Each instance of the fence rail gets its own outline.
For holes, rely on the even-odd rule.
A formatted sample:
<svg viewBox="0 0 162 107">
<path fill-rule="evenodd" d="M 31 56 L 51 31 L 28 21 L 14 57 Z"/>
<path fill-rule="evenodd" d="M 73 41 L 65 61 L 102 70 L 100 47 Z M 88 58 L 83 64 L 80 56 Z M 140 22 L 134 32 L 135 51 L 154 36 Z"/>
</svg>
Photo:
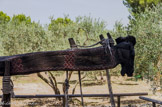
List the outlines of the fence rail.
<svg viewBox="0 0 162 107">
<path fill-rule="evenodd" d="M 156 107 L 156 104 L 161 104 L 162 106 L 162 101 L 157 100 L 145 97 L 141 96 L 139 98 L 146 101 L 152 102 L 152 106 L 155 107 Z"/>
<path fill-rule="evenodd" d="M 60 97 L 65 97 L 65 95 L 61 94 L 63 95 L 14 95 L 13 99 L 14 98 L 45 98 Z M 121 96 L 119 97 L 126 96 L 137 96 L 148 95 L 148 93 L 120 93 L 116 94 L 112 94 L 116 97 Z M 83 94 L 83 97 L 108 97 L 111 95 L 109 94 Z M 79 94 L 69 94 L 68 97 L 81 97 L 81 95 Z M 2 95 L 0 95 L 0 98 L 2 98 Z"/>
<path fill-rule="evenodd" d="M 66 96 L 64 95 L 14 95 L 13 99 L 14 98 L 48 98 L 59 97 L 63 98 Z M 120 107 L 120 97 L 129 96 L 137 96 L 148 95 L 148 93 L 119 93 L 117 94 L 113 94 L 114 97 L 117 97 L 117 107 Z M 110 94 L 82 94 L 84 95 L 77 94 L 71 95 L 73 94 L 69 94 L 68 97 L 82 97 L 80 96 L 87 97 L 110 97 Z M 0 95 L 0 98 L 2 98 L 2 95 Z"/>
</svg>

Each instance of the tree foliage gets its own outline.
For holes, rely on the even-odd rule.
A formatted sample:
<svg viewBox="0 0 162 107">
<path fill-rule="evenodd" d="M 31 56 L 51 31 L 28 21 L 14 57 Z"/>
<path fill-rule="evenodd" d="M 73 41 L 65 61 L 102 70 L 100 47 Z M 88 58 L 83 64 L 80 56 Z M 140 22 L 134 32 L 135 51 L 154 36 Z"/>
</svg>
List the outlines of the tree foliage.
<svg viewBox="0 0 162 107">
<path fill-rule="evenodd" d="M 43 28 L 39 23 L 31 22 L 31 18 L 26 16 L 22 14 L 14 15 L 12 19 L 4 13 L 0 12 L 0 56 L 8 55 L 12 55 L 40 51 L 49 51 L 60 50 L 70 48 L 68 41 L 68 38 L 72 37 L 76 40 L 77 44 L 84 45 L 89 45 L 94 43 L 98 41 L 100 34 L 105 34 L 109 31 L 106 28 L 106 23 L 99 19 L 95 19 L 91 17 L 84 16 L 84 17 L 78 16 L 74 21 L 67 17 L 54 19 L 55 18 L 51 18 L 50 24 L 48 25 L 48 29 Z M 154 4 L 157 5 L 150 8 L 146 6 L 145 10 L 139 10 L 133 13 L 138 13 L 135 19 L 130 21 L 129 26 L 125 27 L 120 22 L 116 22 L 115 27 L 114 25 L 114 30 L 110 31 L 114 39 L 115 38 L 121 36 L 125 36 L 128 34 L 135 36 L 137 40 L 137 44 L 135 48 L 136 49 L 135 68 L 135 77 L 141 77 L 146 78 L 149 80 L 154 81 L 158 73 L 162 71 L 159 66 L 159 62 L 161 58 L 162 51 L 160 47 L 162 47 L 161 41 L 162 39 L 162 10 L 162 4 Z M 147 2 L 152 4 L 150 1 L 146 0 L 143 2 L 135 1 L 141 4 Z M 125 3 L 130 3 L 128 2 L 134 3 L 134 0 L 125 0 Z M 88 72 L 88 76 L 93 75 L 94 72 Z M 118 68 L 116 70 L 120 71 Z"/>
<path fill-rule="evenodd" d="M 78 43 L 82 45 L 86 45 L 87 42 L 94 42 L 97 36 L 97 40 L 98 39 L 98 35 L 106 31 L 106 25 L 104 21 L 97 19 L 93 19 L 93 18 L 89 16 L 89 17 L 86 16 L 82 17 L 78 16 L 80 17 L 76 17 L 75 21 L 73 21 L 66 17 L 62 18 L 56 18 L 58 19 L 51 18 L 51 22 L 48 27 L 48 29 L 53 36 L 57 38 L 57 40 L 63 40 L 59 42 L 62 43 L 59 46 L 67 44 L 68 44 L 68 38 L 73 37 L 77 42 Z M 65 45 L 67 46 L 69 45 Z"/>
<path fill-rule="evenodd" d="M 124 5 L 125 5 L 129 8 L 132 15 L 135 16 L 137 15 L 135 14 L 138 14 L 142 12 L 144 12 L 146 7 L 153 8 L 153 6 L 155 6 L 162 2 L 162 0 L 125 0 L 123 1 Z"/>
<path fill-rule="evenodd" d="M 162 13 L 161 15 L 162 9 L 162 4 L 160 4 L 155 7 L 151 8 L 153 9 L 151 10 L 147 8 L 146 9 L 144 13 L 140 13 L 137 17 L 133 25 L 131 25 L 130 32 L 132 35 L 136 35 L 137 40 L 136 53 L 136 73 L 140 73 L 141 75 L 141 70 L 144 74 L 143 76 L 148 73 L 149 77 L 147 77 L 151 80 L 152 80 L 157 72 L 160 72 L 158 65 L 161 56 L 162 50 L 161 51 L 162 44 L 161 39 L 162 41 L 162 28 L 161 30 L 162 22 Z M 149 74 L 153 73 L 152 74 L 152 75 Z"/>
<path fill-rule="evenodd" d="M 17 14 L 19 15 L 14 15 L 12 18 L 12 22 L 17 25 L 18 24 L 23 23 L 27 24 L 31 24 L 32 23 L 31 20 L 30 16 L 26 16 L 23 14 Z"/>
<path fill-rule="evenodd" d="M 73 23 L 73 21 L 67 17 L 63 18 L 59 18 L 55 19 L 52 17 L 51 18 L 51 22 L 48 27 L 48 30 L 54 30 L 54 27 L 57 26 L 66 26 L 72 23 Z"/>
<path fill-rule="evenodd" d="M 0 24 L 6 23 L 10 21 L 10 17 L 6 14 L 1 11 L 0 12 Z"/>
<path fill-rule="evenodd" d="M 70 19 L 66 16 L 64 18 L 60 18 L 54 19 L 52 16 L 51 21 L 48 27 L 48 30 L 52 32 L 55 36 L 60 37 L 67 37 L 69 34 L 73 34 L 75 31 L 76 29 L 72 26 L 76 26 L 76 24 Z"/>
<path fill-rule="evenodd" d="M 154 92 L 156 89 L 160 84 L 159 85 L 160 79 L 160 75 L 162 79 L 162 65 L 160 64 L 162 60 L 161 61 L 162 53 L 162 41 L 161 43 L 162 37 L 162 3 L 159 4 L 151 8 L 147 7 L 144 12 L 142 11 L 138 14 L 137 14 L 135 19 L 130 21 L 129 25 L 126 27 L 122 26 L 119 22 L 117 23 L 114 29 L 114 34 L 123 35 L 127 34 L 135 36 L 137 40 L 137 43 L 135 47 L 136 52 L 135 59 L 135 76 L 138 80 L 138 78 L 147 79 L 149 82 L 150 80 L 152 85 L 154 88 Z"/>
</svg>

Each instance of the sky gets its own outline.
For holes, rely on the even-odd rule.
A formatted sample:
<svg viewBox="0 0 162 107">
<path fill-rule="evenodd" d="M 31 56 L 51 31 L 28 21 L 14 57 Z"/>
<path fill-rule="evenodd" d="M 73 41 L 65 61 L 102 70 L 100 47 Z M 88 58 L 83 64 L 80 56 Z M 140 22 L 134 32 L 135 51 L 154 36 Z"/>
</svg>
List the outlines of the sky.
<svg viewBox="0 0 162 107">
<path fill-rule="evenodd" d="M 76 17 L 79 16 L 90 16 L 93 18 L 100 18 L 100 20 L 104 20 L 107 24 L 107 28 L 111 30 L 112 30 L 114 25 L 116 21 L 120 21 L 122 24 L 127 25 L 129 21 L 128 18 L 129 14 L 128 10 L 123 4 L 123 0 L 0 0 L 0 11 L 2 11 L 8 15 L 12 17 L 15 13 L 15 15 L 20 14 L 25 14 L 26 16 L 30 16 L 33 21 L 38 22 L 43 25 L 51 23 L 49 17 L 53 16 L 55 19 L 59 17 L 64 17 L 64 15 L 68 15 L 70 19 L 75 20 Z"/>
</svg>

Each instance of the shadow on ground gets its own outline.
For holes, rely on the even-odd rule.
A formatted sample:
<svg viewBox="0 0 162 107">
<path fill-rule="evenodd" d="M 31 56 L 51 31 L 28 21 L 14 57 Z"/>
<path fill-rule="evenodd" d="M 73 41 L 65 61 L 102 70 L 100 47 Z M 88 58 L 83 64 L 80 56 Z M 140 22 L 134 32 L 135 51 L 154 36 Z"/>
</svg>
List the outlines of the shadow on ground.
<svg viewBox="0 0 162 107">
<path fill-rule="evenodd" d="M 51 98 L 43 99 L 39 98 L 41 99 L 31 99 L 26 103 L 25 104 L 23 107 L 39 107 L 43 106 L 50 107 L 62 107 L 62 100 L 59 100 L 61 101 L 54 99 L 56 98 Z M 98 98 L 89 98 L 95 101 L 91 102 L 86 102 L 85 100 L 84 104 L 85 106 L 89 106 L 96 107 L 96 106 L 103 107 L 110 105 L 110 99 L 108 98 L 102 98 L 98 97 L 100 98 L 96 97 Z M 140 105 L 149 105 L 148 102 L 138 99 L 134 100 L 123 100 L 125 99 L 121 100 L 120 104 L 123 105 L 120 107 L 138 107 Z M 80 98 L 70 98 L 69 102 L 69 106 L 77 106 L 75 107 L 81 106 L 81 102 Z M 116 104 L 117 104 L 117 100 L 115 99 Z M 96 101 L 98 100 L 101 100 L 101 102 Z M 17 99 L 17 100 L 21 101 L 18 99 Z"/>
</svg>

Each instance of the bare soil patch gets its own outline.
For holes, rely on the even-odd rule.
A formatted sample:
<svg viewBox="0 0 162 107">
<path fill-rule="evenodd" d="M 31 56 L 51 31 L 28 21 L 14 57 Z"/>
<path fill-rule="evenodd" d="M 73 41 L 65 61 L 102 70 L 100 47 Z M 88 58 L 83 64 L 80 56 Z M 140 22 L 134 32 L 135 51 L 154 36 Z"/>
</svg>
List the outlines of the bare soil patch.
<svg viewBox="0 0 162 107">
<path fill-rule="evenodd" d="M 46 94 L 54 94 L 53 90 L 45 83 L 39 78 L 38 78 L 36 74 L 31 74 L 33 75 L 28 75 L 19 77 L 16 79 L 13 78 L 14 84 L 14 91 L 15 95 L 27 95 Z M 162 99 L 162 92 L 158 91 L 155 96 L 153 95 L 150 89 L 150 85 L 144 81 L 133 81 L 131 80 L 132 78 L 117 76 L 112 76 L 111 79 L 112 83 L 113 93 L 131 93 L 148 92 L 149 95 L 146 97 L 148 97 L 160 100 Z M 61 101 L 59 101 L 54 98 L 43 98 L 39 99 L 12 99 L 12 107 L 52 107 L 56 106 L 57 107 L 61 106 Z M 105 81 L 103 82 L 87 78 L 86 77 L 82 83 L 83 87 L 83 93 L 86 94 L 105 94 L 109 93 L 108 90 L 107 82 Z M 131 104 L 135 106 L 136 107 L 140 107 L 139 105 L 143 105 L 141 107 L 145 107 L 146 104 L 152 104 L 145 101 L 139 99 L 138 96 L 129 96 L 127 97 L 121 97 L 121 107 L 126 107 Z M 96 107 L 97 106 L 101 107 L 110 106 L 110 99 L 108 98 L 84 98 L 84 102 L 86 106 L 92 106 Z M 70 101 L 70 107 L 80 106 L 81 102 L 81 98 L 72 98 Z M 73 74 L 71 78 L 69 92 L 70 95 L 72 93 L 72 89 L 74 85 L 76 80 L 78 80 L 78 75 L 74 74 Z M 62 84 L 65 80 L 65 76 L 64 75 L 62 76 L 58 76 L 56 77 L 58 84 L 59 89 L 61 90 L 61 94 L 63 94 L 62 89 Z M 79 84 L 76 89 L 75 95 L 76 94 L 80 94 L 80 89 Z M 0 88 L 2 88 L 2 81 L 0 81 Z M 106 80 L 106 78 L 104 75 L 104 80 Z M 117 99 L 115 96 L 115 101 L 117 101 Z M 3 93 L 1 92 L 0 92 L 1 95 Z"/>
</svg>

